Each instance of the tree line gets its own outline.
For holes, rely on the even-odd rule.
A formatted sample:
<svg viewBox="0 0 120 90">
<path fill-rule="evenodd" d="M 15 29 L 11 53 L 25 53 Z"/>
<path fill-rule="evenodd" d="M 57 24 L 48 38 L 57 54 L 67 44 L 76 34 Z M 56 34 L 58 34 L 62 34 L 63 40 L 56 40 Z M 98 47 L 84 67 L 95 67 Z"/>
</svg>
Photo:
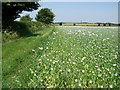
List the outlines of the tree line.
<svg viewBox="0 0 120 90">
<path fill-rule="evenodd" d="M 2 2 L 2 27 L 3 29 L 8 28 L 12 25 L 12 22 L 18 18 L 20 18 L 20 16 L 19 14 L 23 12 L 21 11 L 29 11 L 27 12 L 31 11 L 36 10 L 40 7 L 40 3 L 39 5 L 38 1 L 36 2 Z M 50 10 L 52 9 L 44 8 L 40 10 L 39 11 L 35 18 L 37 20 L 35 21 L 46 23 L 44 24 L 49 24 L 53 22 L 55 16 L 54 13 Z M 28 15 L 26 15 L 22 17 L 21 18 L 20 20 L 23 21 L 32 21 L 32 18 Z"/>
<path fill-rule="evenodd" d="M 44 24 L 49 24 L 53 23 L 54 18 L 55 16 L 53 12 L 49 9 L 48 8 L 44 8 L 40 10 L 39 11 L 35 18 L 36 21 L 46 23 Z M 20 18 L 20 21 L 32 21 L 33 18 L 30 17 L 30 14 L 28 14 Z"/>
</svg>

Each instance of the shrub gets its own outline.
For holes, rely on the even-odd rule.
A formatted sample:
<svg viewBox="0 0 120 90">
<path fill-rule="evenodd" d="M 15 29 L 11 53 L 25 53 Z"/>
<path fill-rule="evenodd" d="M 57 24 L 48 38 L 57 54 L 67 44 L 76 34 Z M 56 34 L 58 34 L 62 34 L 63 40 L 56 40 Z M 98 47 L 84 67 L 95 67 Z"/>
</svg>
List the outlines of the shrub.
<svg viewBox="0 0 120 90">
<path fill-rule="evenodd" d="M 16 38 L 30 36 L 35 33 L 41 30 L 42 30 L 48 26 L 49 25 L 44 24 L 40 22 L 21 22 L 15 21 L 13 22 L 11 27 L 6 29 L 3 29 L 3 30 L 2 34 L 3 32 L 2 41 L 4 42 L 12 40 Z"/>
</svg>

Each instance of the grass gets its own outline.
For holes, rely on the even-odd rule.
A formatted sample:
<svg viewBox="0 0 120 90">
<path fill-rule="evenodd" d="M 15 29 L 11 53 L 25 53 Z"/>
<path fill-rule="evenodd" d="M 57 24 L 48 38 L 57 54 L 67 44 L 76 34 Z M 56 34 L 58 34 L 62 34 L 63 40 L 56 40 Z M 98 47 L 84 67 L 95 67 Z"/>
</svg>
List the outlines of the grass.
<svg viewBox="0 0 120 90">
<path fill-rule="evenodd" d="M 3 87 L 11 87 L 15 88 L 22 87 L 27 88 L 25 87 L 34 88 L 58 88 L 56 87 L 63 88 L 112 88 L 119 87 L 119 73 L 118 71 L 119 65 L 117 57 L 118 53 L 118 45 L 117 28 L 115 27 L 82 27 L 76 26 L 78 27 L 62 26 L 64 27 L 59 27 L 55 29 L 55 31 L 50 34 L 49 34 L 51 31 L 46 30 L 45 35 L 46 33 L 48 35 L 39 36 L 34 36 L 26 38 L 22 38 L 13 42 L 7 43 L 3 45 Z"/>
<path fill-rule="evenodd" d="M 2 63 L 4 64 L 2 64 L 3 70 L 3 87 L 11 87 L 11 83 L 13 84 L 13 87 L 18 87 L 18 86 L 14 80 L 14 76 L 18 75 L 17 76 L 19 77 L 20 75 L 21 80 L 20 80 L 23 84 L 22 88 L 23 87 L 27 86 L 26 85 L 26 81 L 27 83 L 28 78 L 26 78 L 26 75 L 29 74 L 29 71 L 28 71 L 31 64 L 34 65 L 33 61 L 33 57 L 30 56 L 35 52 L 32 52 L 33 49 L 42 44 L 43 45 L 42 41 L 43 39 L 46 40 L 48 36 L 53 30 L 53 28 L 47 28 L 47 29 L 40 31 L 36 33 L 37 35 L 38 36 L 34 36 L 22 38 L 15 40 L 14 41 L 3 44 L 2 51 L 3 49 L 2 55 L 2 59 L 3 59 Z M 25 78 L 24 80 L 23 82 L 23 78 Z M 10 81 L 14 81 L 14 82 L 10 82 Z"/>
</svg>

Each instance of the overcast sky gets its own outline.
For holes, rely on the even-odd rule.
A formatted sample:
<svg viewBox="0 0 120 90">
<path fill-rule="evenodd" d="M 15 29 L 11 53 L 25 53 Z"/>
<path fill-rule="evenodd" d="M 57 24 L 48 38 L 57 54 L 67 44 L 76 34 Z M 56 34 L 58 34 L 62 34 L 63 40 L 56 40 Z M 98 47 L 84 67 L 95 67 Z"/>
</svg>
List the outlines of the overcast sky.
<svg viewBox="0 0 120 90">
<path fill-rule="evenodd" d="M 35 11 L 28 13 L 30 14 L 31 17 L 34 18 L 39 10 L 42 8 L 47 8 L 51 9 L 56 16 L 55 17 L 54 23 L 55 22 L 82 22 L 80 21 L 87 22 L 108 22 L 117 23 L 118 21 L 118 3 L 116 2 L 40 2 L 41 7 L 39 7 L 39 9 Z M 29 14 L 26 12 L 24 12 L 20 15 L 22 16 L 26 14 Z"/>
</svg>

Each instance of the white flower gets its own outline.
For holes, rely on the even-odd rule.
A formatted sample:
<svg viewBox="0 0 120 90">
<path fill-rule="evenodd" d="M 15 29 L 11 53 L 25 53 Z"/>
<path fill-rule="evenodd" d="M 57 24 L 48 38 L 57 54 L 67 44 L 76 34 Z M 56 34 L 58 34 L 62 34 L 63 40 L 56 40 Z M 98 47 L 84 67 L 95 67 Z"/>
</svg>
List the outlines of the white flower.
<svg viewBox="0 0 120 90">
<path fill-rule="evenodd" d="M 117 55 L 115 55 L 115 59 L 117 59 Z"/>
<path fill-rule="evenodd" d="M 108 71 L 109 71 L 109 68 L 105 69 Z"/>
<path fill-rule="evenodd" d="M 92 83 L 92 80 L 90 80 L 89 83 Z"/>
<path fill-rule="evenodd" d="M 56 35 L 56 33 L 54 32 L 52 33 Z"/>
<path fill-rule="evenodd" d="M 73 62 L 74 65 L 77 63 Z"/>
<path fill-rule="evenodd" d="M 103 85 L 101 85 L 101 88 L 103 88 Z"/>
<path fill-rule="evenodd" d="M 62 72 L 61 68 L 59 71 Z"/>
<path fill-rule="evenodd" d="M 112 84 L 111 86 L 110 84 L 110 88 L 113 88 Z"/>
<path fill-rule="evenodd" d="M 37 76 L 35 72 L 34 74 L 35 78 Z"/>
<path fill-rule="evenodd" d="M 51 72 L 53 69 L 54 68 L 51 68 Z"/>
<path fill-rule="evenodd" d="M 38 61 L 41 61 L 41 59 L 38 59 Z"/>
<path fill-rule="evenodd" d="M 36 50 L 32 49 L 33 52 L 36 52 L 34 51 Z"/>
<path fill-rule="evenodd" d="M 77 78 L 76 80 L 75 78 L 75 82 L 78 82 Z"/>
<path fill-rule="evenodd" d="M 82 60 L 83 60 L 87 57 L 83 57 Z"/>
<path fill-rule="evenodd" d="M 39 80 L 42 82 L 44 80 Z"/>
<path fill-rule="evenodd" d="M 55 62 L 52 63 L 55 64 Z"/>
<path fill-rule="evenodd" d="M 105 41 L 105 39 L 102 40 Z"/>
<path fill-rule="evenodd" d="M 101 74 L 98 74 L 98 77 L 101 77 Z"/>
<path fill-rule="evenodd" d="M 91 72 L 94 74 L 94 71 Z"/>
<path fill-rule="evenodd" d="M 68 72 L 70 72 L 70 69 L 68 69 Z"/>
<path fill-rule="evenodd" d="M 33 74 L 34 73 L 32 69 L 30 68 L 31 73 Z"/>
<path fill-rule="evenodd" d="M 84 73 L 84 70 L 81 71 Z"/>
<path fill-rule="evenodd" d="M 48 47 L 45 48 L 48 49 Z"/>
<path fill-rule="evenodd" d="M 81 86 L 80 82 L 79 85 L 80 86 Z"/>
<path fill-rule="evenodd" d="M 43 47 L 38 47 L 38 49 L 43 50 Z"/>
<path fill-rule="evenodd" d="M 47 60 L 48 61 L 49 61 L 48 57 Z"/>
<path fill-rule="evenodd" d="M 113 64 L 113 66 L 116 66 L 118 64 Z"/>
<path fill-rule="evenodd" d="M 109 39 L 108 37 L 107 39 Z"/>
<path fill-rule="evenodd" d="M 119 74 L 115 73 L 115 77 L 116 76 Z"/>
</svg>

